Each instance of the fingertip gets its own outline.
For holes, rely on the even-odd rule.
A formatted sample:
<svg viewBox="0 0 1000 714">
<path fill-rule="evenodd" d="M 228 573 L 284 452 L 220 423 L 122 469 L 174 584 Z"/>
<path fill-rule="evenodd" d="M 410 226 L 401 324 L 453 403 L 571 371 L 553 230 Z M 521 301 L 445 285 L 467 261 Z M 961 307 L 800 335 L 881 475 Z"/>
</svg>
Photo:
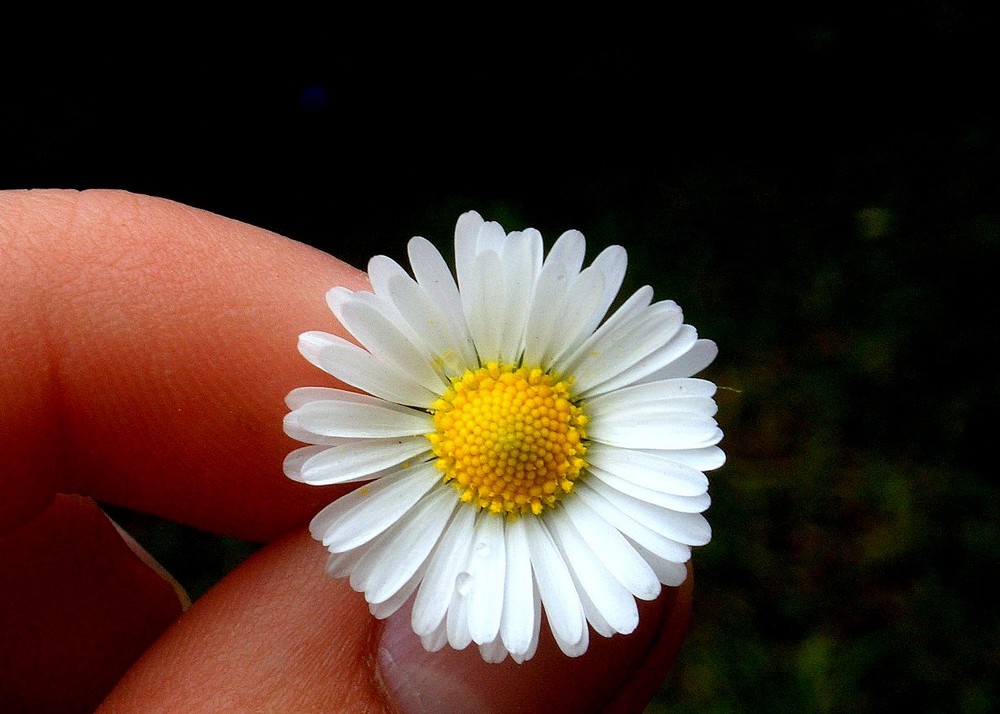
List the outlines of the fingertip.
<svg viewBox="0 0 1000 714">
<path fill-rule="evenodd" d="M 665 588 L 660 597 L 651 602 L 638 602 L 641 623 L 632 635 L 605 638 L 592 634 L 587 652 L 574 659 L 561 654 L 545 624 L 535 657 L 519 665 L 509 658 L 498 664 L 484 662 L 475 645 L 459 651 L 447 647 L 435 653 L 426 652 L 410 626 L 410 607 L 403 608 L 387 620 L 379 644 L 378 660 L 379 676 L 396 707 L 405 714 L 434 711 L 489 713 L 518 711 L 641 712 L 668 673 L 680 647 L 690 614 L 691 578 L 679 588 Z"/>
</svg>

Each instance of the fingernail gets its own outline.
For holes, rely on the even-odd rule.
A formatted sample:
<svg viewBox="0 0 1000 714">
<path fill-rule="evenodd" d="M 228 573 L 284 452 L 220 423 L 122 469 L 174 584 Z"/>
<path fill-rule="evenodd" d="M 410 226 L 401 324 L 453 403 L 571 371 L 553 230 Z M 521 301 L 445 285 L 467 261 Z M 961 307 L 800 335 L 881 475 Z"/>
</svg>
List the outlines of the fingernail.
<svg viewBox="0 0 1000 714">
<path fill-rule="evenodd" d="M 181 584 L 147 551 L 126 531 L 105 512 L 105 515 L 112 524 L 127 546 L 144 564 L 165 581 L 170 584 L 178 598 L 182 611 L 186 611 L 191 605 L 192 601 Z"/>
<path fill-rule="evenodd" d="M 403 608 L 385 622 L 378 648 L 377 664 L 382 684 L 402 714 L 417 714 L 421 712 L 513 712 L 544 711 L 602 712 L 642 664 L 658 632 L 664 610 L 674 599 L 668 595 L 650 603 L 640 603 L 640 626 L 632 635 L 607 638 L 591 633 L 591 645 L 583 657 L 569 658 L 561 653 L 544 623 L 538 650 L 534 658 L 520 665 L 508 658 L 498 665 L 484 662 L 475 644 L 459 652 L 448 647 L 436 653 L 427 652 L 411 629 L 409 605 Z"/>
</svg>

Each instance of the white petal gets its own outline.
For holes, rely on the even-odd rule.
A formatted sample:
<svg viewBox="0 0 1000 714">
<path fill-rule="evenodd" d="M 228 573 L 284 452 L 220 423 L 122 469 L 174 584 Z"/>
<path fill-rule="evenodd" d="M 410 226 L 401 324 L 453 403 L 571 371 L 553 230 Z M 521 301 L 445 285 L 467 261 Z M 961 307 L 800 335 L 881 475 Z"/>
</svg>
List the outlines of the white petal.
<svg viewBox="0 0 1000 714">
<path fill-rule="evenodd" d="M 605 411 L 615 411 L 625 408 L 630 408 L 642 403 L 666 400 L 687 399 L 711 399 L 716 392 L 715 384 L 706 380 L 689 378 L 691 379 L 670 379 L 637 384 L 591 397 L 587 400 L 587 412 L 591 415 Z"/>
<path fill-rule="evenodd" d="M 312 402 L 301 407 L 295 412 L 298 425 L 313 433 L 324 436 L 362 438 L 390 438 L 411 436 L 433 432 L 434 428 L 431 417 L 426 413 L 414 411 L 404 413 L 389 407 L 385 401 L 380 404 L 363 404 L 338 400 Z"/>
<path fill-rule="evenodd" d="M 586 483 L 599 493 L 617 508 L 638 522 L 665 537 L 686 545 L 706 545 L 711 539 L 711 529 L 706 519 L 699 513 L 682 513 L 663 508 L 627 495 L 611 487 L 596 479 L 592 479 Z"/>
<path fill-rule="evenodd" d="M 317 387 L 307 387 L 292 390 L 286 397 L 286 402 L 293 411 L 285 415 L 284 422 L 285 432 L 291 437 L 308 443 L 332 446 L 352 441 L 354 437 L 317 433 L 313 409 L 322 409 L 322 404 L 329 401 L 336 401 L 350 404 L 373 405 L 395 411 L 408 416 L 414 412 L 408 408 L 397 405 L 366 395 L 337 389 Z M 321 421 L 322 431 L 326 431 L 326 423 Z M 308 405 L 312 405 L 305 413 L 301 409 Z"/>
<path fill-rule="evenodd" d="M 376 619 L 385 619 L 396 613 L 406 602 L 412 595 L 421 580 L 426 563 L 423 563 L 420 569 L 417 570 L 405 584 L 390 597 L 381 602 L 369 602 L 369 611 Z"/>
<path fill-rule="evenodd" d="M 500 629 L 500 635 L 506 648 L 513 654 L 522 655 L 528 650 L 532 642 L 534 621 L 533 610 L 534 589 L 527 537 L 525 531 L 524 518 L 518 518 L 507 524 L 505 530 L 506 570 L 504 584 L 504 598 Z"/>
<path fill-rule="evenodd" d="M 553 335 L 542 361 L 545 364 L 551 364 L 560 358 L 564 353 L 577 347 L 592 333 L 594 325 L 602 319 L 606 306 L 602 303 L 605 276 L 598 270 L 592 267 L 581 272 L 573 281 L 567 293 L 568 299 L 557 318 L 553 330 Z"/>
<path fill-rule="evenodd" d="M 378 356 L 380 360 L 393 364 L 406 372 L 415 381 L 433 393 L 440 393 L 446 385 L 442 379 L 434 369 L 432 363 L 433 356 L 427 354 L 418 349 L 394 323 L 386 312 L 360 299 L 352 299 L 340 306 L 337 316 L 352 335 L 370 352 Z"/>
<path fill-rule="evenodd" d="M 504 245 L 502 261 L 504 287 L 502 295 L 497 297 L 503 302 L 493 307 L 502 315 L 500 346 L 500 359 L 507 363 L 513 363 L 520 357 L 523 347 L 525 326 L 528 318 L 528 310 L 537 274 L 542 265 L 533 263 L 537 256 L 536 246 L 541 240 L 540 234 L 531 228 L 523 232 L 511 233 Z"/>
<path fill-rule="evenodd" d="M 646 549 L 637 543 L 632 543 L 636 549 L 655 571 L 661 583 L 671 587 L 678 587 L 686 580 L 687 574 L 687 568 L 685 563 L 678 563 L 666 560 Z"/>
<path fill-rule="evenodd" d="M 586 483 L 578 482 L 573 491 L 601 517 L 627 537 L 668 560 L 679 562 L 685 562 L 690 559 L 690 547 L 662 535 L 618 508 L 602 495 Z"/>
<path fill-rule="evenodd" d="M 590 464 L 628 480 L 644 488 L 682 496 L 697 496 L 706 492 L 708 487 L 708 478 L 699 470 L 670 460 L 670 455 L 676 453 L 666 451 L 655 454 L 644 451 L 611 447 L 593 442 L 588 449 L 586 457 Z"/>
<path fill-rule="evenodd" d="M 621 286 L 625 273 L 627 254 L 625 250 L 619 246 L 610 246 L 600 253 L 590 267 L 582 272 L 570 285 L 565 303 L 572 310 L 577 303 L 584 303 L 575 308 L 579 322 L 561 316 L 554 321 L 557 328 L 555 334 L 563 338 L 561 347 L 550 349 L 547 353 L 551 356 L 546 365 L 576 351 L 586 339 L 592 335 L 609 309 Z M 603 277 L 599 282 L 591 278 L 583 279 L 588 272 L 597 272 Z"/>
<path fill-rule="evenodd" d="M 285 398 L 285 402 L 289 409 L 295 410 L 311 402 L 338 399 L 360 403 L 374 403 L 378 401 L 369 396 L 359 394 L 355 392 L 349 392 L 345 390 L 326 387 L 303 387 L 292 389 Z"/>
<path fill-rule="evenodd" d="M 323 436 L 314 433 L 302 427 L 298 423 L 298 418 L 296 412 L 291 412 L 285 415 L 283 422 L 283 429 L 287 436 L 298 441 L 310 444 L 328 446 L 333 446 L 353 440 L 348 438 Z"/>
<path fill-rule="evenodd" d="M 615 312 L 596 330 L 595 334 L 604 331 L 615 329 L 621 324 L 635 318 L 651 305 L 654 293 L 653 288 L 647 285 L 639 288 L 617 308 Z"/>
<path fill-rule="evenodd" d="M 458 283 L 459 291 L 464 292 L 471 273 L 472 265 L 478 252 L 477 241 L 480 229 L 484 223 L 482 217 L 473 210 L 460 216 L 456 224 L 454 245 L 455 249 L 455 266 Z"/>
<path fill-rule="evenodd" d="M 359 473 L 354 476 L 335 481 L 336 484 L 347 484 L 365 481 L 373 481 L 381 478 L 385 476 L 391 476 L 407 469 L 430 458 L 430 452 L 423 456 L 406 462 L 375 471 L 366 473 Z M 324 482 L 320 483 L 306 480 L 300 472 L 297 476 L 289 475 L 290 478 L 312 485 L 331 485 Z M 353 443 L 360 440 L 351 440 L 343 443 Z M 340 446 L 343 444 L 337 444 L 333 446 Z M 325 450 L 331 447 L 323 447 Z"/>
<path fill-rule="evenodd" d="M 328 307 L 336 316 L 343 305 L 355 298 L 358 293 L 343 286 L 336 286 L 327 291 L 325 296 Z"/>
<path fill-rule="evenodd" d="M 557 261 L 563 263 L 569 272 L 574 275 L 580 272 L 585 255 L 586 243 L 583 234 L 576 230 L 567 230 L 553 244 L 545 260 L 546 262 Z"/>
<path fill-rule="evenodd" d="M 569 656 L 577 656 L 583 652 L 578 650 L 581 643 L 587 635 L 587 628 L 581 603 L 569 571 L 541 520 L 540 518 L 524 518 L 534 576 L 551 630 L 561 650 Z"/>
<path fill-rule="evenodd" d="M 604 277 L 603 295 L 602 299 L 603 309 L 599 310 L 596 322 L 589 328 L 590 332 L 595 329 L 612 304 L 620 289 L 626 273 L 627 263 L 627 251 L 622 247 L 615 244 L 604 249 L 593 262 L 592 266 L 600 271 Z"/>
<path fill-rule="evenodd" d="M 544 242 L 540 232 L 532 228 L 528 228 L 521 233 L 529 243 L 530 259 L 531 270 L 530 274 L 532 285 L 537 279 L 544 261 Z"/>
<path fill-rule="evenodd" d="M 649 306 L 654 292 L 648 285 L 638 290 L 631 296 L 603 323 L 594 332 L 581 346 L 568 353 L 553 365 L 552 369 L 561 374 L 568 374 L 572 372 L 569 365 L 586 356 L 586 347 L 598 340 L 604 339 L 607 334 L 620 328 L 643 313 Z"/>
<path fill-rule="evenodd" d="M 624 353 L 618 343 L 627 339 L 631 350 L 640 347 L 648 351 L 669 338 L 662 333 L 662 328 L 676 321 L 679 326 L 681 319 L 674 315 L 674 310 L 680 310 L 669 300 L 651 306 L 652 288 L 638 290 L 624 303 L 579 346 L 558 361 L 558 372 L 577 375 L 581 367 L 596 360 L 596 364 L 589 367 L 592 372 L 608 371 L 619 366 L 617 361 L 631 363 L 645 354 Z M 638 343 L 642 339 L 654 341 L 654 346 L 644 346 Z"/>
<path fill-rule="evenodd" d="M 379 398 L 400 404 L 427 408 L 438 396 L 418 383 L 405 371 L 392 364 L 345 340 L 332 336 L 321 350 L 318 356 L 319 365 L 326 371 L 343 382 Z"/>
<path fill-rule="evenodd" d="M 571 569 L 574 581 L 579 591 L 580 598 L 586 619 L 590 626 L 595 632 L 603 637 L 610 637 L 615 634 L 615 630 L 613 626 L 607 622 L 600 610 L 594 603 L 587 592 L 583 589 L 577 576 Z"/>
<path fill-rule="evenodd" d="M 468 596 L 457 591 L 453 593 L 448 609 L 446 619 L 447 625 L 448 641 L 452 648 L 460 650 L 468 646 L 472 641 L 471 633 L 469 629 L 468 618 Z"/>
<path fill-rule="evenodd" d="M 305 387 L 293 389 L 286 397 L 286 403 L 293 410 L 314 402 L 337 401 L 348 403 L 378 406 L 396 411 L 402 414 L 411 414 L 414 410 L 408 407 L 400 405 L 366 394 L 340 389 L 321 387 Z"/>
<path fill-rule="evenodd" d="M 350 332 L 348 325 L 344 317 L 345 307 L 350 306 L 352 310 L 360 306 L 366 309 L 375 311 L 399 334 L 414 344 L 414 336 L 412 331 L 399 314 L 395 306 L 392 302 L 369 291 L 351 291 L 341 287 L 336 287 L 327 292 L 327 303 L 333 313 Z"/>
<path fill-rule="evenodd" d="M 390 527 L 426 493 L 440 481 L 440 473 L 431 462 L 406 471 L 381 478 L 342 497 L 325 508 L 311 521 L 310 530 L 314 538 L 321 541 L 332 552 L 339 552 L 351 549 L 369 541 Z"/>
<path fill-rule="evenodd" d="M 475 363 L 476 357 L 471 341 L 467 337 L 465 326 L 454 326 L 449 315 L 436 307 L 420 286 L 409 277 L 392 279 L 388 287 L 390 294 L 400 313 L 421 340 L 424 350 L 433 352 L 440 362 L 439 367 L 447 376 L 452 377 L 463 373 L 468 366 Z"/>
<path fill-rule="evenodd" d="M 363 545 L 356 548 L 340 553 L 332 553 L 329 557 L 325 568 L 327 573 L 330 577 L 337 578 L 349 577 L 351 572 L 367 551 L 367 546 Z"/>
<path fill-rule="evenodd" d="M 415 598 L 412 614 L 412 626 L 417 635 L 429 635 L 444 620 L 455 589 L 459 573 L 465 571 L 473 538 L 476 509 L 469 507 L 459 507 L 441 538 L 430 560 L 427 572 Z"/>
<path fill-rule="evenodd" d="M 308 460 L 317 455 L 326 451 L 329 447 L 322 445 L 315 445 L 298 448 L 289 453 L 285 458 L 283 464 L 283 470 L 287 478 L 298 481 L 302 481 L 301 474 L 302 467 Z"/>
<path fill-rule="evenodd" d="M 393 596 L 423 564 L 437 542 L 455 507 L 458 495 L 451 488 L 439 488 L 432 491 L 406 512 L 395 525 L 375 541 L 351 574 L 351 586 L 364 592 L 368 601 L 374 603 L 382 602 Z"/>
<path fill-rule="evenodd" d="M 634 383 L 651 375 L 659 374 L 661 369 L 675 361 L 681 355 L 690 350 L 697 340 L 697 331 L 691 325 L 682 325 L 669 341 L 653 351 L 629 365 L 603 382 L 590 388 L 587 394 L 594 395 L 618 389 Z"/>
<path fill-rule="evenodd" d="M 718 353 L 718 346 L 710 339 L 699 339 L 684 353 L 665 366 L 643 378 L 643 381 L 650 381 L 693 376 L 708 366 L 714 360 Z"/>
<path fill-rule="evenodd" d="M 635 419 L 643 419 L 680 416 L 684 415 L 711 418 L 717 413 L 717 405 L 713 399 L 706 397 L 681 397 L 683 398 L 664 399 L 653 401 L 638 401 L 630 405 L 622 405 L 614 409 L 596 409 L 588 408 L 587 413 L 591 418 L 606 419 L 609 414 L 613 415 L 627 411 Z"/>
<path fill-rule="evenodd" d="M 384 619 L 394 614 L 409 600 L 422 580 L 427 567 L 426 559 L 410 578 L 394 595 L 379 603 L 369 602 L 369 609 L 372 615 L 379 619 Z"/>
<path fill-rule="evenodd" d="M 334 340 L 336 336 L 320 331 L 308 331 L 299 335 L 298 342 L 298 349 L 301 355 L 313 365 L 323 369 L 318 359 L 320 351 Z"/>
<path fill-rule="evenodd" d="M 713 470 L 721 467 L 726 462 L 726 454 L 717 446 L 710 446 L 701 448 L 689 449 L 663 450 L 664 451 L 648 450 L 651 455 L 660 456 L 673 462 L 703 471 Z"/>
<path fill-rule="evenodd" d="M 568 369 L 576 378 L 575 386 L 580 396 L 598 392 L 599 388 L 636 365 L 646 365 L 645 360 L 653 355 L 677 333 L 684 318 L 679 308 L 669 300 L 651 306 L 635 319 L 623 323 L 619 329 L 612 330 L 600 338 L 588 339 L 568 362 Z M 601 388 L 601 392 L 628 385 L 632 380 L 619 384 L 620 380 L 616 380 L 613 386 Z M 654 369 L 663 363 L 656 362 Z"/>
<path fill-rule="evenodd" d="M 589 647 L 589 641 L 590 629 L 587 625 L 586 616 L 584 612 L 584 622 L 582 634 L 580 640 L 574 643 L 566 642 L 562 642 L 556 637 L 557 644 L 565 655 L 569 657 L 577 657 L 583 655 Z M 582 600 L 581 602 L 581 610 L 583 607 Z"/>
<path fill-rule="evenodd" d="M 499 638 L 489 643 L 479 645 L 480 654 L 485 662 L 495 664 L 502 662 L 507 657 L 508 652 Z"/>
<path fill-rule="evenodd" d="M 532 634 L 531 641 L 526 651 L 522 653 L 511 651 L 512 659 L 519 664 L 532 658 L 536 652 L 540 636 L 541 610 L 541 601 L 539 592 L 536 583 L 532 582 L 532 607 L 531 612 L 533 613 Z"/>
<path fill-rule="evenodd" d="M 391 303 L 388 287 L 392 280 L 401 276 L 408 279 L 409 277 L 405 270 L 395 260 L 383 255 L 377 255 L 369 260 L 367 271 L 374 293 L 383 300 Z"/>
<path fill-rule="evenodd" d="M 624 634 L 632 633 L 638 624 L 639 616 L 634 597 L 602 564 L 577 530 L 562 508 L 551 511 L 546 520 L 556 543 L 579 585 L 582 594 L 587 596 L 601 618 L 613 631 Z M 595 626 L 599 633 L 603 629 Z"/>
<path fill-rule="evenodd" d="M 616 579 L 635 596 L 644 600 L 653 600 L 660 594 L 660 587 L 655 573 L 618 530 L 600 516 L 580 498 L 566 498 L 563 502 L 565 511 L 593 553 Z"/>
<path fill-rule="evenodd" d="M 569 284 L 575 274 L 563 261 L 553 259 L 551 255 L 544 264 L 535 283 L 535 287 L 528 311 L 527 321 L 525 327 L 525 345 L 524 360 L 526 364 L 543 365 L 543 356 L 551 352 L 550 343 L 560 335 L 560 317 L 564 311 Z"/>
<path fill-rule="evenodd" d="M 469 630 L 474 642 L 480 645 L 491 642 L 496 638 L 499 631 L 503 606 L 505 562 L 504 517 L 487 512 L 481 512 L 475 529 L 474 542 L 470 557 L 469 570 L 472 580 L 469 596 Z"/>
<path fill-rule="evenodd" d="M 447 628 L 446 623 L 443 619 L 440 624 L 430 632 L 425 635 L 420 636 L 421 643 L 425 650 L 429 652 L 436 652 L 441 650 L 448 643 Z"/>
<path fill-rule="evenodd" d="M 645 415 L 641 413 L 619 412 L 594 419 L 589 424 L 588 435 L 593 441 L 628 449 L 689 449 L 715 445 L 722 439 L 722 433 L 714 419 L 690 414 Z"/>
<path fill-rule="evenodd" d="M 629 480 L 617 476 L 592 465 L 589 469 L 589 473 L 607 485 L 634 498 L 674 511 L 685 513 L 700 513 L 706 510 L 710 505 L 711 501 L 707 492 L 696 496 L 683 496 L 643 487 Z"/>
<path fill-rule="evenodd" d="M 302 465 L 297 480 L 314 485 L 326 485 L 351 482 L 371 478 L 373 474 L 395 467 L 406 468 L 405 462 L 414 460 L 419 456 L 429 455 L 429 442 L 422 436 L 394 439 L 372 439 L 358 440 L 328 448 L 312 457 Z"/>
<path fill-rule="evenodd" d="M 476 241 L 477 254 L 489 251 L 501 256 L 507 235 L 501 224 L 495 221 L 488 221 L 480 225 Z"/>
<path fill-rule="evenodd" d="M 437 249 L 428 241 L 416 236 L 408 243 L 408 253 L 416 280 L 432 302 L 447 318 L 455 339 L 463 343 L 463 354 L 475 354 L 465 321 L 461 298 L 456 283 L 446 262 Z"/>
<path fill-rule="evenodd" d="M 462 295 L 467 323 L 477 351 L 480 361 L 484 363 L 500 359 L 500 339 L 504 323 L 507 318 L 498 308 L 503 306 L 502 297 L 503 293 L 502 266 L 498 255 L 491 250 L 478 254 L 471 267 L 471 273 L 465 285 L 462 286 Z"/>
</svg>

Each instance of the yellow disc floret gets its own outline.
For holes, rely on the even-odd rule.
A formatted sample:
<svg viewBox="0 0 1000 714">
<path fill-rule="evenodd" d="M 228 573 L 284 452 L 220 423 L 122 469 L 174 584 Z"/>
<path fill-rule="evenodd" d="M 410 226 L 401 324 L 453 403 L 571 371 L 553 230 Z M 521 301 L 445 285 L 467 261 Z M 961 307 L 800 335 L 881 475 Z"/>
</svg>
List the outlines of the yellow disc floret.
<svg viewBox="0 0 1000 714">
<path fill-rule="evenodd" d="M 547 507 L 553 506 L 563 494 L 569 493 L 586 464 L 584 460 L 587 418 L 582 409 L 571 400 L 568 383 L 538 369 L 491 363 L 454 380 L 450 389 L 431 406 L 436 432 L 427 435 L 437 458 L 436 465 L 444 474 L 444 480 L 458 491 L 462 500 L 497 514 L 539 514 Z"/>
</svg>

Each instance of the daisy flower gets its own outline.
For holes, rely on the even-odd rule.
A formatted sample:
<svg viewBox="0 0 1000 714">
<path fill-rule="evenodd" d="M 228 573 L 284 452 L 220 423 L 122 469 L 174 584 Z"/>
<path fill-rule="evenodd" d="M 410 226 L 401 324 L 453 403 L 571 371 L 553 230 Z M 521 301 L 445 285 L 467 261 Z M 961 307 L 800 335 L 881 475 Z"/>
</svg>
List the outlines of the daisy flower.
<svg viewBox="0 0 1000 714">
<path fill-rule="evenodd" d="M 393 260 L 379 255 L 368 263 L 372 293 L 335 288 L 326 295 L 330 309 L 355 341 L 320 332 L 302 333 L 298 346 L 305 358 L 354 390 L 317 387 L 294 389 L 287 398 L 286 434 L 310 445 L 290 453 L 283 466 L 290 479 L 316 485 L 368 482 L 323 509 L 311 522 L 311 532 L 330 552 L 326 571 L 364 594 L 374 616 L 385 619 L 412 597 L 412 627 L 428 650 L 477 644 L 487 661 L 527 660 L 535 653 L 543 614 L 560 649 L 571 657 L 587 651 L 591 628 L 602 636 L 631 633 L 638 625 L 636 599 L 653 600 L 663 585 L 677 586 L 684 580 L 692 546 L 707 544 L 712 532 L 702 513 L 709 505 L 705 472 L 723 465 L 712 382 L 691 378 L 717 355 L 715 343 L 699 338 L 673 301 L 652 302 L 652 288 L 640 288 L 605 319 L 624 278 L 627 252 L 619 246 L 609 247 L 584 269 L 585 240 L 577 230 L 564 233 L 544 256 L 541 233 L 533 229 L 510 233 L 470 211 L 459 218 L 455 232 L 455 276 L 433 244 L 417 236 L 407 244 L 412 276 Z"/>
</svg>

